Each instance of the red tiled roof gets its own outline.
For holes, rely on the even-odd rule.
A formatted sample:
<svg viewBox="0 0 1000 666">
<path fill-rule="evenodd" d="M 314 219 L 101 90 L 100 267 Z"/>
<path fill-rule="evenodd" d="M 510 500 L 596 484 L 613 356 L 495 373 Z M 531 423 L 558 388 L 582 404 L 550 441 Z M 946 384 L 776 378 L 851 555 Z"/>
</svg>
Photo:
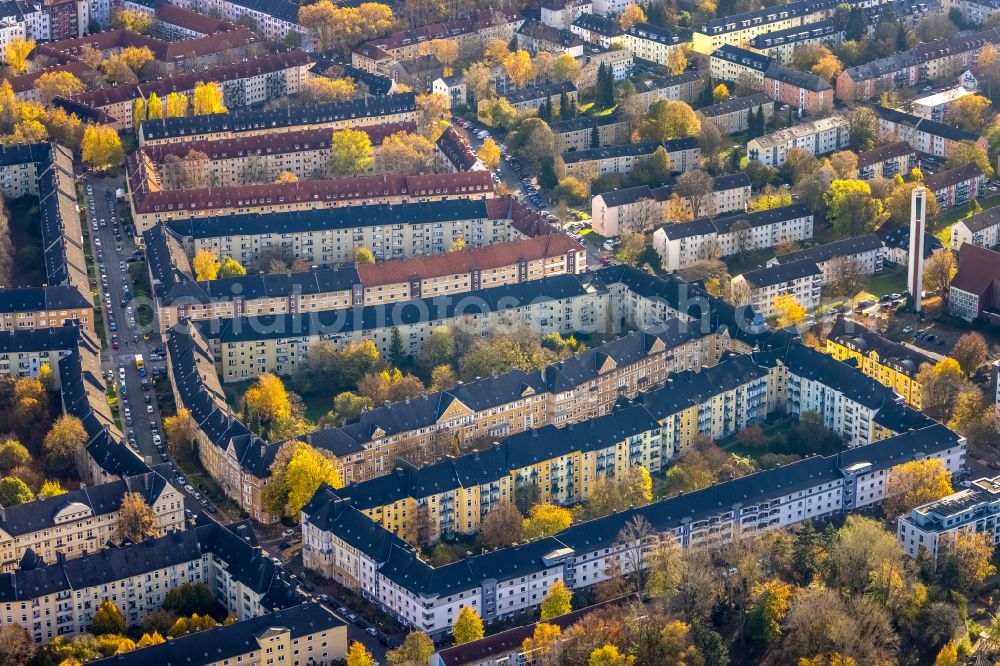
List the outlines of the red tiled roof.
<svg viewBox="0 0 1000 666">
<path fill-rule="evenodd" d="M 248 61 L 215 67 L 139 84 L 114 86 L 84 93 L 71 99 L 89 106 L 102 107 L 142 97 L 146 98 L 155 93 L 161 97 L 172 92 L 183 92 L 193 90 L 197 83 L 210 81 L 219 82 L 240 79 L 267 72 L 275 72 L 294 67 L 305 65 L 311 62 L 310 56 L 300 49 L 270 55 Z"/>
<path fill-rule="evenodd" d="M 476 12 L 474 16 L 470 18 L 429 25 L 414 29 L 395 32 L 380 38 L 373 39 L 360 46 L 372 45 L 383 51 L 410 46 L 414 44 L 439 38 L 447 38 L 469 33 L 504 22 L 509 23 L 523 20 L 523 16 L 517 11 L 508 7 L 496 10 L 483 10 Z"/>
<path fill-rule="evenodd" d="M 963 243 L 959 251 L 959 265 L 957 273 L 951 282 L 951 286 L 966 292 L 982 296 L 989 288 L 994 280 L 1000 280 L 1000 253 L 995 252 L 969 243 Z"/>
<path fill-rule="evenodd" d="M 216 19 L 202 15 L 192 11 L 166 3 L 161 3 L 155 11 L 156 18 L 166 23 L 197 32 L 208 35 L 234 28 L 232 24 L 220 19 Z"/>
<path fill-rule="evenodd" d="M 160 164 L 169 155 L 185 157 L 191 149 L 207 154 L 211 160 L 229 159 L 250 154 L 276 154 L 329 148 L 333 131 L 327 128 L 319 128 L 280 133 L 265 134 L 215 140 L 205 140 L 149 145 L 139 148 L 153 163 Z M 396 123 L 389 123 L 352 128 L 367 133 L 373 145 L 379 145 L 389 136 L 398 132 L 407 132 L 412 133 L 416 131 L 416 123 L 409 121 Z"/>
<path fill-rule="evenodd" d="M 409 176 L 372 176 L 331 180 L 300 181 L 295 183 L 252 185 L 191 190 L 179 190 L 149 191 L 145 185 L 145 169 L 139 167 L 130 159 L 129 177 L 135 209 L 141 213 L 182 210 L 192 212 L 235 207 L 272 206 L 284 203 L 365 199 L 387 196 L 409 196 L 490 194 L 493 190 L 492 179 L 487 171 Z"/>
<path fill-rule="evenodd" d="M 583 246 L 565 234 L 553 233 L 547 235 L 488 246 L 440 254 L 390 261 L 374 265 L 358 265 L 357 270 L 365 287 L 403 283 L 413 278 L 426 279 L 446 275 L 467 273 L 474 269 L 486 270 L 513 265 L 523 259 L 529 261 L 564 255 L 570 251 L 584 251 Z"/>
</svg>

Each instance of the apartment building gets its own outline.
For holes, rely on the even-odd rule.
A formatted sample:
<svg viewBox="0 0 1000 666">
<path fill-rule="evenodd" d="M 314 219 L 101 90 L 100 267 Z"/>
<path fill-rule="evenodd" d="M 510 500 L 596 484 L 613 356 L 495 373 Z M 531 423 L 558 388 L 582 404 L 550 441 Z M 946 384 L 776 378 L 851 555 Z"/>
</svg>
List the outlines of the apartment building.
<svg viewBox="0 0 1000 666">
<path fill-rule="evenodd" d="M 704 107 L 698 110 L 702 118 L 712 124 L 723 134 L 735 134 L 747 131 L 750 125 L 751 118 L 762 112 L 765 120 L 769 120 L 774 110 L 774 103 L 770 96 L 764 93 L 758 93 L 749 96 L 731 98 L 719 103 Z"/>
<path fill-rule="evenodd" d="M 673 538 L 683 549 L 724 544 L 740 535 L 758 533 L 876 504 L 884 499 L 886 478 L 894 467 L 910 460 L 931 457 L 940 459 L 949 470 L 957 471 L 964 462 L 964 440 L 943 426 L 936 424 L 880 442 L 826 457 L 818 456 L 596 520 L 579 523 L 552 537 L 476 556 L 442 567 L 431 567 L 409 546 L 336 495 L 336 491 L 324 484 L 302 511 L 304 565 L 353 588 L 409 626 L 441 638 L 449 632 L 462 606 L 472 606 L 487 624 L 537 608 L 553 583 L 562 581 L 571 589 L 588 589 L 607 578 L 606 572 L 616 565 L 627 574 L 633 562 L 644 562 L 643 550 L 654 546 L 654 539 L 641 543 L 621 543 L 621 528 L 641 515 L 659 538 Z"/>
<path fill-rule="evenodd" d="M 71 324 L 58 327 L 48 327 L 36 329 L 10 330 L 0 332 L 0 374 L 16 377 L 37 377 L 43 367 L 56 368 L 60 359 L 72 352 L 77 343 L 79 335 L 79 329 L 76 325 Z"/>
<path fill-rule="evenodd" d="M 963 71 L 976 64 L 979 53 L 986 44 L 1000 45 L 1000 32 L 995 28 L 979 32 L 920 43 L 910 50 L 897 53 L 868 63 L 847 68 L 838 75 L 836 82 L 836 99 L 845 103 L 870 99 L 884 91 L 914 86 L 921 82 L 941 79 Z"/>
<path fill-rule="evenodd" d="M 212 67 L 196 72 L 186 73 L 142 83 L 113 86 L 86 92 L 69 99 L 74 102 L 107 114 L 112 119 L 111 126 L 117 130 L 131 129 L 134 117 L 133 110 L 135 99 L 147 100 L 153 93 L 163 99 L 171 92 L 186 94 L 190 99 L 198 82 L 215 81 L 223 92 L 224 104 L 229 108 L 242 108 L 297 94 L 306 79 L 313 64 L 311 57 L 304 51 L 294 50 L 264 56 L 248 61 Z"/>
<path fill-rule="evenodd" d="M 806 205 L 794 204 L 789 206 L 751 213 L 732 214 L 715 218 L 702 218 L 689 222 L 662 225 L 653 233 L 653 246 L 660 258 L 663 269 L 669 271 L 680 270 L 695 262 L 704 260 L 712 256 L 732 256 L 743 251 L 754 251 L 776 247 L 783 242 L 796 242 L 811 239 L 813 235 L 813 214 Z"/>
<path fill-rule="evenodd" d="M 153 32 L 169 41 L 197 38 L 232 29 L 236 26 L 232 23 L 219 19 L 206 16 L 178 6 L 160 3 L 155 0 L 125 0 L 124 7 L 146 13 L 153 20 Z"/>
<path fill-rule="evenodd" d="M 820 303 L 822 279 L 822 272 L 814 261 L 801 261 L 796 263 L 782 264 L 746 272 L 733 278 L 733 288 L 749 295 L 749 301 L 755 312 L 768 319 L 776 317 L 778 313 L 774 306 L 775 299 L 780 295 L 790 294 L 808 311 L 815 309 Z"/>
<path fill-rule="evenodd" d="M 45 56 L 58 63 L 79 62 L 84 45 L 98 50 L 106 58 L 127 48 L 148 48 L 156 61 L 163 64 L 165 73 L 171 75 L 211 67 L 225 60 L 231 61 L 252 57 L 258 46 L 264 45 L 254 32 L 246 28 L 228 25 L 227 30 L 208 35 L 174 41 L 167 41 L 151 36 L 119 28 L 100 32 L 81 37 L 38 44 L 33 56 Z"/>
<path fill-rule="evenodd" d="M 799 0 L 788 4 L 712 19 L 693 31 L 693 50 L 706 55 L 711 54 L 725 45 L 742 46 L 762 34 L 794 28 L 830 19 L 835 15 L 837 3 L 832 0 Z"/>
<path fill-rule="evenodd" d="M 654 472 L 661 467 L 660 425 L 643 406 L 622 408 L 604 416 L 559 428 L 547 424 L 506 438 L 487 449 L 470 453 L 419 468 L 401 460 L 388 474 L 354 484 L 338 491 L 338 495 L 381 526 L 416 547 L 437 543 L 442 537 L 477 534 L 487 514 L 502 504 L 514 503 L 516 492 L 532 487 L 538 490 L 539 501 L 567 505 L 586 500 L 598 485 L 621 476 L 637 464 Z"/>
<path fill-rule="evenodd" d="M 994 248 L 1000 244 L 1000 211 L 995 211 L 991 208 L 956 222 L 951 228 L 950 248 L 957 251 L 967 242 L 984 248 Z"/>
<path fill-rule="evenodd" d="M 253 214 L 169 221 L 165 226 L 180 241 L 189 257 L 201 249 L 209 249 L 221 256 L 231 256 L 243 265 L 265 268 L 265 260 L 275 256 L 285 256 L 323 267 L 353 262 L 357 247 L 367 247 L 379 261 L 445 253 L 461 240 L 467 248 L 517 240 L 549 231 L 549 225 L 518 203 L 505 199 L 437 201 L 392 205 L 381 204 L 347 206 L 323 210 L 309 209 L 294 213 Z"/>
<path fill-rule="evenodd" d="M 750 200 L 751 184 L 748 176 L 743 172 L 714 177 L 711 192 L 692 203 L 688 197 L 679 197 L 671 186 L 655 188 L 640 186 L 605 192 L 594 197 L 591 202 L 593 229 L 604 236 L 617 236 L 630 229 L 644 229 L 658 225 L 662 222 L 676 222 L 699 216 L 713 216 L 736 211 L 745 211 Z"/>
<path fill-rule="evenodd" d="M 176 254 L 167 246 L 177 241 L 158 226 L 146 234 L 145 243 L 160 329 L 165 331 L 183 319 L 197 321 L 245 316 L 254 317 L 344 309 L 349 307 L 402 302 L 415 298 L 464 293 L 490 287 L 534 280 L 553 275 L 578 274 L 586 271 L 586 250 L 565 234 L 551 234 L 441 254 L 389 261 L 374 265 L 349 265 L 297 273 L 251 275 L 195 282 L 190 274 L 177 270 L 171 261 Z"/>
<path fill-rule="evenodd" d="M 578 99 L 577 94 L 577 87 L 571 82 L 552 84 L 522 88 L 507 93 L 506 98 L 517 112 L 525 112 L 539 109 L 542 105 L 548 103 L 557 113 L 560 108 L 561 97 L 565 95 L 569 101 L 576 103 Z"/>
<path fill-rule="evenodd" d="M 380 96 L 370 96 L 360 99 L 314 105 L 293 105 L 277 110 L 231 110 L 225 113 L 147 120 L 139 124 L 138 137 L 140 145 L 201 140 L 211 141 L 241 137 L 316 129 L 335 130 L 388 123 L 414 122 L 416 118 L 415 94 L 410 93 Z"/>
<path fill-rule="evenodd" d="M 942 211 L 968 204 L 971 200 L 982 196 L 984 192 L 985 178 L 981 168 L 976 163 L 966 163 L 954 168 L 927 176 L 924 180 L 924 186 L 934 194 L 939 207 Z"/>
<path fill-rule="evenodd" d="M 738 82 L 745 86 L 760 90 L 764 90 L 764 74 L 775 61 L 769 56 L 730 44 L 726 44 L 710 52 L 709 64 L 712 80 Z"/>
<path fill-rule="evenodd" d="M 540 21 L 526 18 L 516 31 L 517 45 L 531 53 L 548 52 L 554 55 L 566 53 L 577 59 L 583 55 L 585 43 L 578 35 L 571 31 L 552 27 Z"/>
<path fill-rule="evenodd" d="M 630 142 L 631 124 L 618 112 L 592 118 L 580 117 L 568 120 L 554 122 L 549 125 L 555 140 L 555 149 L 557 153 L 586 150 L 591 148 L 622 144 Z M 594 135 L 596 131 L 597 137 L 595 142 Z"/>
<path fill-rule="evenodd" d="M 211 522 L 194 528 L 174 532 L 136 544 L 128 544 L 46 564 L 29 550 L 17 571 L 0 575 L 0 626 L 18 624 L 26 629 L 39 646 L 59 636 L 72 637 L 86 633 L 99 606 L 109 600 L 118 607 L 129 626 L 138 624 L 150 613 L 160 609 L 168 591 L 185 583 L 204 583 L 211 589 L 214 598 L 239 620 L 245 620 L 304 601 L 304 597 L 273 562 L 263 555 L 248 523 L 236 523 L 226 526 Z"/>
<path fill-rule="evenodd" d="M 800 71 L 775 62 L 766 71 L 764 77 L 764 91 L 776 101 L 809 113 L 816 114 L 832 110 L 834 106 L 834 88 L 828 81 L 814 74 Z"/>
<path fill-rule="evenodd" d="M 921 505 L 899 517 L 897 525 L 897 538 L 907 555 L 913 558 L 926 557 L 937 566 L 942 556 L 946 556 L 952 551 L 957 534 L 985 534 L 995 547 L 1000 541 L 1000 531 L 997 526 L 1000 513 L 1000 477 L 984 477 L 971 482 L 969 486 L 942 498 Z"/>
<path fill-rule="evenodd" d="M 685 47 L 679 37 L 670 30 L 644 22 L 635 24 L 624 33 L 622 44 L 624 48 L 632 53 L 636 58 L 668 67 L 671 54 Z"/>
<path fill-rule="evenodd" d="M 613 18 L 591 13 L 583 13 L 574 19 L 568 29 L 572 33 L 588 44 L 594 44 L 606 48 L 625 45 L 625 34 L 619 22 Z"/>
<path fill-rule="evenodd" d="M 665 100 L 683 101 L 689 104 L 694 104 L 700 95 L 704 85 L 703 79 L 696 71 L 688 70 L 678 75 L 674 75 L 634 82 L 640 105 L 644 113 L 648 111 L 650 105 L 656 101 Z"/>
<path fill-rule="evenodd" d="M 910 234 L 908 226 L 888 230 L 883 227 L 879 232 L 885 246 L 885 260 L 887 264 L 904 265 L 908 264 L 909 252 L 909 242 Z M 924 259 L 929 258 L 934 252 L 944 247 L 943 242 L 928 232 L 924 232 L 924 236 L 922 244 Z"/>
<path fill-rule="evenodd" d="M 593 3 L 589 0 L 573 0 L 569 2 L 562 0 L 543 0 L 540 9 L 540 14 L 542 22 L 557 28 L 570 30 L 572 24 L 580 15 L 592 13 Z"/>
<path fill-rule="evenodd" d="M 958 271 L 951 281 L 948 301 L 950 314 L 970 322 L 980 319 L 996 322 L 1000 310 L 1000 253 L 969 243 L 963 243 L 959 249 L 959 264 Z"/>
<path fill-rule="evenodd" d="M 471 45 L 486 43 L 497 38 L 508 43 L 524 22 L 524 17 L 510 5 L 497 6 L 494 10 L 482 10 L 474 12 L 470 17 L 398 31 L 357 45 L 351 52 L 351 65 L 359 69 L 387 76 L 391 66 L 399 62 L 414 59 L 421 56 L 421 45 L 434 39 L 445 38 L 458 42 L 460 49 Z"/>
<path fill-rule="evenodd" d="M 16 39 L 28 40 L 28 34 L 27 21 L 24 16 L 25 12 L 33 13 L 34 7 L 27 3 L 7 2 L 0 6 L 0 48 L 5 48 Z"/>
<path fill-rule="evenodd" d="M 896 174 L 907 176 L 916 164 L 916 153 L 907 141 L 898 141 L 878 147 L 857 154 L 859 178 L 868 181 L 878 178 L 893 179 Z"/>
<path fill-rule="evenodd" d="M 822 284 L 826 286 L 832 283 L 843 266 L 843 262 L 849 259 L 867 276 L 882 270 L 885 256 L 884 245 L 881 239 L 875 234 L 867 234 L 862 236 L 847 238 L 774 257 L 767 262 L 767 266 L 790 264 L 800 261 L 813 261 L 822 271 Z"/>
<path fill-rule="evenodd" d="M 681 173 L 697 168 L 702 153 L 694 136 L 660 142 L 644 142 L 564 153 L 561 160 L 557 160 L 557 174 L 560 179 L 570 176 L 590 180 L 608 174 L 617 174 L 628 175 L 642 162 L 649 159 L 658 148 L 663 147 L 669 156 L 672 171 Z"/>
<path fill-rule="evenodd" d="M 85 329 L 93 330 L 93 306 L 84 252 L 80 219 L 76 203 L 72 151 L 56 144 L 40 143 L 0 148 L 0 191 L 7 201 L 29 195 L 38 198 L 37 232 L 42 249 L 45 279 L 44 284 L 25 287 L 0 289 L 0 331 L 28 330 L 62 326 L 68 320 L 78 321 Z"/>
<path fill-rule="evenodd" d="M 308 361 L 310 351 L 321 343 L 342 347 L 369 339 L 382 355 L 388 354 L 397 335 L 402 337 L 404 353 L 411 356 L 420 349 L 434 328 L 441 326 L 457 326 L 470 335 L 485 336 L 525 326 L 538 336 L 553 332 L 568 334 L 584 331 L 602 331 L 607 322 L 607 294 L 600 285 L 582 275 L 556 275 L 536 280 L 481 289 L 473 293 L 417 298 L 387 306 L 377 305 L 303 313 L 202 321 L 197 323 L 211 343 L 220 376 L 226 383 L 251 380 L 263 373 L 291 374 Z"/>
<path fill-rule="evenodd" d="M 926 119 L 942 122 L 947 111 L 961 98 L 973 92 L 960 85 L 934 94 L 916 99 L 912 104 L 912 110 L 914 114 Z"/>
<path fill-rule="evenodd" d="M 825 341 L 825 351 L 836 359 L 842 361 L 853 359 L 863 373 L 895 391 L 909 405 L 916 409 L 921 409 L 921 387 L 916 378 L 921 366 L 925 364 L 935 365 L 936 360 L 911 347 L 897 343 L 858 323 L 840 316 L 835 322 Z"/>
<path fill-rule="evenodd" d="M 58 496 L 3 508 L 0 512 L 0 571 L 14 571 L 27 553 L 49 564 L 65 559 L 71 559 L 100 551 L 107 543 L 120 541 L 117 532 L 121 503 L 126 493 L 137 493 L 147 503 L 156 515 L 160 534 L 185 529 L 183 494 L 157 472 L 143 474 L 69 492 Z"/>
<path fill-rule="evenodd" d="M 942 4 L 945 11 L 950 13 L 953 9 L 957 11 L 968 24 L 976 26 L 983 24 L 1000 10 L 1000 4 L 994 0 L 943 0 Z"/>
<path fill-rule="evenodd" d="M 345 658 L 348 648 L 346 623 L 321 603 L 307 602 L 261 616 L 171 639 L 166 642 L 94 661 L 95 666 L 145 666 L 149 664 L 187 663 L 264 665 L 269 662 L 299 666 L 330 663 Z"/>
<path fill-rule="evenodd" d="M 795 125 L 789 128 L 776 131 L 753 139 L 747 143 L 748 158 L 758 160 L 767 166 L 780 167 L 785 163 L 789 149 L 796 148 L 804 150 L 815 156 L 825 155 L 846 148 L 849 142 L 849 121 L 841 115 L 833 115 L 828 117 Z"/>
<path fill-rule="evenodd" d="M 297 24 L 299 5 L 288 0 L 177 0 L 174 4 L 183 9 L 191 10 L 203 15 L 211 14 L 231 23 L 235 23 L 245 17 L 253 21 L 257 32 L 270 41 L 299 44 L 306 49 L 310 49 L 312 41 L 308 31 Z"/>
<path fill-rule="evenodd" d="M 151 185 L 163 190 L 235 187 L 260 183 L 273 183 L 282 172 L 292 173 L 300 180 L 322 179 L 327 177 L 333 132 L 321 128 L 216 140 L 198 140 L 185 143 L 166 143 L 142 146 L 133 158 L 138 167 L 147 170 L 147 179 L 156 179 Z M 397 132 L 416 132 L 416 124 L 411 122 L 364 126 L 356 129 L 367 134 L 372 145 L 377 147 L 388 137 Z M 208 157 L 194 159 L 198 152 Z"/>
<path fill-rule="evenodd" d="M 175 190 L 160 190 L 149 166 L 133 155 L 127 161 L 127 182 L 134 222 L 141 234 L 161 222 L 202 226 L 212 219 L 249 216 L 266 217 L 275 215 L 297 218 L 312 211 L 375 205 L 390 206 L 421 202 L 437 202 L 487 199 L 493 196 L 494 186 L 489 172 L 484 170 L 458 173 L 448 173 L 408 176 L 390 175 L 211 188 Z M 341 215 L 330 210 L 328 215 Z"/>
<path fill-rule="evenodd" d="M 632 53 L 628 50 L 623 48 L 606 48 L 595 45 L 586 46 L 584 54 L 578 61 L 581 65 L 580 74 L 576 81 L 577 89 L 592 92 L 596 89 L 598 75 L 602 64 L 611 71 L 613 81 L 619 82 L 629 78 L 632 73 L 635 60 Z"/>
<path fill-rule="evenodd" d="M 781 64 L 786 64 L 790 61 L 795 50 L 804 46 L 826 46 L 832 49 L 839 47 L 844 38 L 844 31 L 842 23 L 834 18 L 810 23 L 781 30 L 776 30 L 763 33 L 749 40 L 748 44 L 754 50 L 773 58 Z"/>
</svg>

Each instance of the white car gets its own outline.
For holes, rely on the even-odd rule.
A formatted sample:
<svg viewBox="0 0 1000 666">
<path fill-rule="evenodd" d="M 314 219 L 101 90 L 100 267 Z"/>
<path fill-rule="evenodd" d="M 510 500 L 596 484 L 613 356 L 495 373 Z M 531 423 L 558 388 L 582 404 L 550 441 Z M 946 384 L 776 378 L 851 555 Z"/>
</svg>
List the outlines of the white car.
<svg viewBox="0 0 1000 666">
<path fill-rule="evenodd" d="M 121 380 L 125 380 L 125 368 L 120 366 L 119 371 L 119 376 Z"/>
</svg>

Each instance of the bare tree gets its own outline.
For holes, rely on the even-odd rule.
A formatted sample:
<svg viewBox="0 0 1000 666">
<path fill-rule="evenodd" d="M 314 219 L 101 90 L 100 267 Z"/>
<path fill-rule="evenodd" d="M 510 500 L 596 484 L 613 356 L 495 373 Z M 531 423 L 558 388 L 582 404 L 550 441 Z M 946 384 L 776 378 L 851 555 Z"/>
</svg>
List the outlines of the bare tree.
<svg viewBox="0 0 1000 666">
<path fill-rule="evenodd" d="M 0 201 L 0 287 L 13 287 L 13 269 L 15 252 L 12 241 L 9 222 L 9 212 L 4 202 Z"/>
<path fill-rule="evenodd" d="M 752 232 L 750 224 L 745 220 L 738 220 L 730 227 L 730 232 L 733 233 L 735 246 L 738 253 L 744 259 L 752 248 Z"/>
<path fill-rule="evenodd" d="M 686 198 L 690 203 L 692 212 L 695 218 L 708 214 L 703 208 L 706 198 L 712 194 L 714 181 L 711 175 L 700 169 L 696 169 L 684 173 L 677 178 L 675 190 L 680 196 Z"/>
<path fill-rule="evenodd" d="M 663 217 L 661 209 L 659 205 L 655 200 L 650 198 L 641 200 L 633 206 L 625 225 L 627 231 L 639 233 L 645 233 L 663 221 Z"/>
<path fill-rule="evenodd" d="M 836 295 L 847 296 L 855 294 L 863 288 L 867 281 L 869 274 L 863 263 L 854 256 L 841 256 L 834 259 L 831 265 L 831 280 L 830 284 L 832 293 Z"/>
<path fill-rule="evenodd" d="M 654 533 L 652 526 L 647 519 L 640 515 L 636 515 L 623 526 L 619 532 L 617 541 L 623 548 L 620 558 L 622 565 L 623 575 L 631 582 L 630 591 L 637 592 L 644 588 L 646 575 L 645 564 L 645 548 L 646 542 Z"/>
<path fill-rule="evenodd" d="M 752 295 L 751 290 L 748 284 L 745 280 L 735 280 L 731 283 L 729 299 L 732 304 L 738 306 L 746 305 L 750 303 Z"/>
</svg>

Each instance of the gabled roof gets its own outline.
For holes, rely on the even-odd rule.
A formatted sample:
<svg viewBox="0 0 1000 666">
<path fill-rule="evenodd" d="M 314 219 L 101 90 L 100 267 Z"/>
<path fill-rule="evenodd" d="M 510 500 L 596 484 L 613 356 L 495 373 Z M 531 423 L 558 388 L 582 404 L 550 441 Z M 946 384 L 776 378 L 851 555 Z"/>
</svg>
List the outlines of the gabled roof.
<svg viewBox="0 0 1000 666">
<path fill-rule="evenodd" d="M 933 192 L 937 192 L 943 189 L 954 186 L 960 183 L 983 177 L 983 173 L 979 165 L 973 162 L 969 162 L 945 171 L 936 173 L 925 178 L 924 185 Z"/>
<path fill-rule="evenodd" d="M 890 366 L 911 377 L 915 377 L 921 366 L 926 363 L 933 365 L 935 360 L 918 350 L 891 340 L 857 322 L 840 316 L 827 336 L 829 340 L 842 344 L 867 356 L 873 352 L 877 354 L 879 363 Z"/>
<path fill-rule="evenodd" d="M 915 154 L 914 150 L 905 140 L 896 142 L 858 153 L 857 157 L 859 169 L 891 159 Z"/>
<path fill-rule="evenodd" d="M 784 255 L 780 255 L 775 258 L 779 264 L 786 264 L 798 261 L 812 261 L 818 263 L 828 261 L 836 257 L 856 255 L 883 248 L 883 241 L 876 234 L 867 234 L 862 236 L 847 238 L 789 253 Z"/>
<path fill-rule="evenodd" d="M 781 284 L 792 281 L 812 276 L 818 276 L 822 274 L 815 262 L 806 260 L 792 263 L 784 263 L 747 272 L 741 275 L 752 287 L 764 287 Z"/>
<path fill-rule="evenodd" d="M 1000 253 L 995 252 L 969 243 L 963 243 L 959 251 L 959 261 L 958 270 L 951 282 L 951 286 L 966 292 L 981 296 L 988 290 L 993 282 L 1000 279 Z"/>
</svg>

